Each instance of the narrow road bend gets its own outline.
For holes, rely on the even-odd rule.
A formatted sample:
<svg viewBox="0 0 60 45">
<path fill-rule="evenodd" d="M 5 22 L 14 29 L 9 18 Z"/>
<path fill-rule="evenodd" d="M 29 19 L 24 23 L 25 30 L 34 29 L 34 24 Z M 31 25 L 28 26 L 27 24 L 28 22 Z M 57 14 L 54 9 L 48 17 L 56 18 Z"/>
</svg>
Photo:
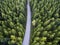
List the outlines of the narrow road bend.
<svg viewBox="0 0 60 45">
<path fill-rule="evenodd" d="M 22 45 L 29 45 L 30 39 L 30 34 L 31 30 L 30 32 L 31 28 L 31 12 L 30 7 L 29 0 L 27 0 L 27 21 L 26 26 L 26 30 L 24 38 Z"/>
</svg>

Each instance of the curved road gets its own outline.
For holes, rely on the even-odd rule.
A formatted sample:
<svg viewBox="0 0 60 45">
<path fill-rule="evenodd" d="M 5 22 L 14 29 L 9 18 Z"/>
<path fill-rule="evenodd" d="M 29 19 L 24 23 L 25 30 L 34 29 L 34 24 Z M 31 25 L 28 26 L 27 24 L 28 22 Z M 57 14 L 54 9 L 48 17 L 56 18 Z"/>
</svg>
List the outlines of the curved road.
<svg viewBox="0 0 60 45">
<path fill-rule="evenodd" d="M 31 24 L 31 12 L 30 7 L 29 0 L 27 2 L 27 21 L 26 26 L 26 30 L 24 38 L 23 43 L 22 45 L 29 45 L 30 38 L 30 34 Z"/>
</svg>

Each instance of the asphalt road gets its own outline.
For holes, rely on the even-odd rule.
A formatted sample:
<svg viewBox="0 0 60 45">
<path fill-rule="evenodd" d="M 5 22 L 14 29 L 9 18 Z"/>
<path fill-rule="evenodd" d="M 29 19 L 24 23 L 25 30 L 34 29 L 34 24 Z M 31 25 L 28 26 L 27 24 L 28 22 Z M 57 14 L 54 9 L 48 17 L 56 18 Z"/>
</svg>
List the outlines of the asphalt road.
<svg viewBox="0 0 60 45">
<path fill-rule="evenodd" d="M 24 38 L 23 43 L 22 45 L 29 45 L 30 39 L 30 35 L 31 23 L 31 12 L 30 7 L 29 0 L 27 2 L 27 21 L 26 26 L 26 30 Z"/>
</svg>

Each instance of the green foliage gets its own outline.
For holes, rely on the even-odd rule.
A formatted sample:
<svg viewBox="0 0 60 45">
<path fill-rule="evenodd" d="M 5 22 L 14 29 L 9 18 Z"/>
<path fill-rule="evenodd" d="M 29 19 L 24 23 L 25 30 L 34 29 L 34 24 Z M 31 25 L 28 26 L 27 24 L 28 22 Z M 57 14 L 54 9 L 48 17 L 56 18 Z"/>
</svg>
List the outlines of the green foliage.
<svg viewBox="0 0 60 45">
<path fill-rule="evenodd" d="M 26 0 L 0 0 L 0 45 L 3 45 L 2 43 L 6 43 L 4 45 L 6 44 L 7 45 L 22 45 L 22 43 L 25 31 L 26 21 Z"/>
<path fill-rule="evenodd" d="M 30 4 L 32 13 L 32 31 L 31 38 L 30 45 L 60 45 L 60 0 L 30 0 Z"/>
</svg>

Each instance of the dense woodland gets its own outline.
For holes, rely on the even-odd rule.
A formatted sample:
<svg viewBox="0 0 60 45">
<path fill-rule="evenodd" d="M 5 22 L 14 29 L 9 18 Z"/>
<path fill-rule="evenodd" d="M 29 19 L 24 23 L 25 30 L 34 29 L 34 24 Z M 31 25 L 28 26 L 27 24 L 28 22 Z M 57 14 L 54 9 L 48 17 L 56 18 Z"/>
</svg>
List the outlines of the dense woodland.
<svg viewBox="0 0 60 45">
<path fill-rule="evenodd" d="M 31 29 L 31 34 L 30 41 L 30 45 L 60 45 L 60 0 L 29 0 L 30 2 L 31 11 L 32 15 L 32 19 L 31 26 L 32 24 Z M 22 45 L 23 39 L 25 34 L 26 28 L 27 13 L 27 0 L 0 0 L 0 45 Z"/>
<path fill-rule="evenodd" d="M 26 0 L 0 0 L 0 45 L 22 45 L 24 35 L 25 31 L 26 21 Z"/>
<path fill-rule="evenodd" d="M 60 45 L 60 0 L 30 0 L 31 9 L 32 13 L 32 27 L 31 31 L 32 35 L 31 33 L 30 45 Z"/>
</svg>

